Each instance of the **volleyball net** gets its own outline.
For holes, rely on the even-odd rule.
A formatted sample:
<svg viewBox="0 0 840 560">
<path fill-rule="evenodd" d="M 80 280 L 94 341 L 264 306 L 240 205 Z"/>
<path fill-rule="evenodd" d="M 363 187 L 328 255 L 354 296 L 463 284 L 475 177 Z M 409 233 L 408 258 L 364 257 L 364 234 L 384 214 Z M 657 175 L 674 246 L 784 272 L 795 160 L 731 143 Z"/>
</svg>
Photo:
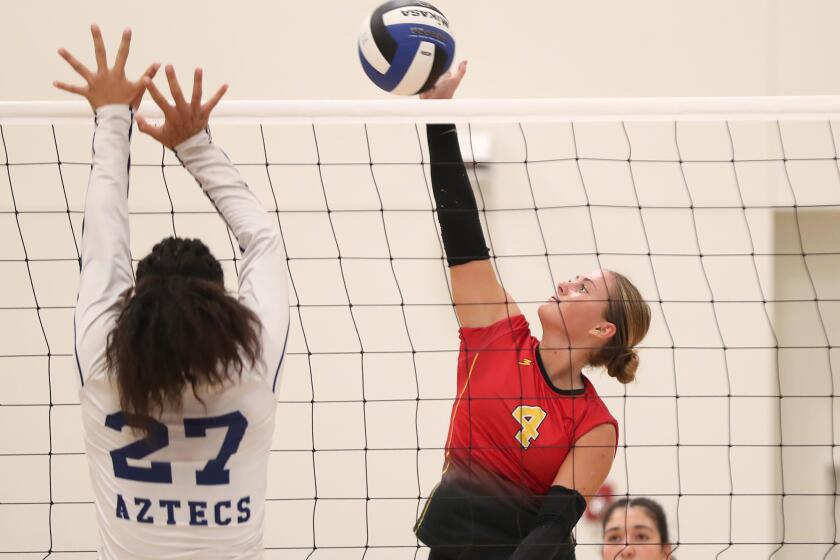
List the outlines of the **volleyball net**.
<svg viewBox="0 0 840 560">
<path fill-rule="evenodd" d="M 616 269 L 634 281 L 654 312 L 650 331 L 640 348 L 641 365 L 635 383 L 624 387 L 597 369 L 587 374 L 619 423 L 620 443 L 607 483 L 576 530 L 578 559 L 601 558 L 600 509 L 621 497 L 649 496 L 665 506 L 677 558 L 838 558 L 838 384 L 840 380 L 840 97 L 802 98 L 336 102 L 222 102 L 211 122 L 212 134 L 281 228 L 289 263 L 291 327 L 270 461 L 265 541 L 267 559 L 425 558 L 426 550 L 410 531 L 439 477 L 455 387 L 458 335 L 429 181 L 425 122 L 456 122 L 495 269 L 540 337 L 536 309 L 561 281 L 596 268 Z M 0 556 L 11 558 L 94 558 L 98 538 L 82 435 L 72 343 L 84 197 L 91 161 L 92 115 L 83 103 L 0 103 L 0 540 Z M 229 289 L 235 291 L 239 248 L 215 210 L 171 152 L 139 132 L 132 138 L 130 212 L 134 263 L 165 236 L 200 237 L 223 263 Z"/>
</svg>

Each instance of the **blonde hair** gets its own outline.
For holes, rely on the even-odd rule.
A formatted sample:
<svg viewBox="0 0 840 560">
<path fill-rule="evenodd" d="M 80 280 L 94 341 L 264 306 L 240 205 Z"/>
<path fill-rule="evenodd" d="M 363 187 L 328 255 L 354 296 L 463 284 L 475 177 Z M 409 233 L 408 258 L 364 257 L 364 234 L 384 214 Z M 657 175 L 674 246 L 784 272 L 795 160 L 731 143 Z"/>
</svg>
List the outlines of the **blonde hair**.
<svg viewBox="0 0 840 560">
<path fill-rule="evenodd" d="M 640 358 L 634 348 L 646 336 L 651 320 L 651 311 L 649 306 L 643 299 L 639 291 L 631 281 L 619 273 L 611 271 L 615 280 L 612 292 L 609 297 L 605 319 L 616 326 L 616 332 L 610 341 L 601 348 L 595 351 L 590 358 L 590 366 L 604 366 L 610 376 L 625 384 L 634 381 Z"/>
</svg>

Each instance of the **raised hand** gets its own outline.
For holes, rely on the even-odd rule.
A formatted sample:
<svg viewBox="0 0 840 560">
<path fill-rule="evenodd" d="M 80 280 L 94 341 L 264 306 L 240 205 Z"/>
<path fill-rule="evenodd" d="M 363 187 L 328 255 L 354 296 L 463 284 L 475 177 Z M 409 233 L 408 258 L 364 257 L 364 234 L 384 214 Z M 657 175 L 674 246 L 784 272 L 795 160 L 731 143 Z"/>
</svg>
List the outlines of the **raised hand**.
<svg viewBox="0 0 840 560">
<path fill-rule="evenodd" d="M 167 65 L 165 70 L 170 89 L 174 102 L 174 106 L 169 103 L 160 91 L 148 77 L 144 79 L 146 87 L 154 100 L 163 112 L 165 120 L 162 126 L 151 125 L 143 117 L 138 117 L 137 122 L 139 130 L 149 135 L 171 149 L 207 127 L 208 120 L 211 112 L 228 89 L 227 84 L 222 85 L 209 101 L 201 104 L 202 88 L 202 70 L 197 67 L 194 73 L 194 81 L 191 101 L 187 103 L 177 79 L 172 65 Z"/>
<path fill-rule="evenodd" d="M 126 104 L 137 110 L 146 88 L 144 80 L 153 78 L 160 65 L 156 63 L 150 65 L 140 78 L 135 81 L 128 80 L 125 75 L 125 66 L 129 52 L 131 36 L 131 30 L 127 28 L 123 32 L 121 41 L 113 67 L 108 67 L 105 47 L 99 27 L 93 23 L 91 29 L 97 66 L 96 73 L 89 69 L 64 48 L 58 49 L 58 53 L 86 81 L 86 85 L 79 86 L 58 81 L 52 82 L 56 88 L 86 97 L 95 112 L 101 106 L 111 104 Z"/>
<path fill-rule="evenodd" d="M 434 86 L 425 92 L 420 94 L 420 99 L 451 99 L 466 73 L 467 61 L 462 61 L 459 65 L 456 72 L 448 71 L 440 77 Z"/>
</svg>

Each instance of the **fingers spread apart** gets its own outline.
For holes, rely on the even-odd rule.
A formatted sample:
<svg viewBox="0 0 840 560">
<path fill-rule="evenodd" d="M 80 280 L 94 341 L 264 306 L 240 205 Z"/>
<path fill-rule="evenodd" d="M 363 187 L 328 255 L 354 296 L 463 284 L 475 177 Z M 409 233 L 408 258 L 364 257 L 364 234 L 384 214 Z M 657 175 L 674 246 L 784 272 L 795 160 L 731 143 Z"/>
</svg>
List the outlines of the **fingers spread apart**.
<svg viewBox="0 0 840 560">
<path fill-rule="evenodd" d="M 165 115 L 169 115 L 173 113 L 173 108 L 160 91 L 149 76 L 145 76 L 141 79 L 143 83 L 155 102 L 161 109 Z"/>
<path fill-rule="evenodd" d="M 201 109 L 202 115 L 207 118 L 218 103 L 228 90 L 228 84 L 223 84 L 216 92 L 207 103 L 204 104 Z"/>
<path fill-rule="evenodd" d="M 94 79 L 93 73 L 83 64 L 70 53 L 70 52 L 63 48 L 60 48 L 58 53 L 64 60 L 68 62 L 71 67 L 89 83 Z"/>
<path fill-rule="evenodd" d="M 136 116 L 136 122 L 139 130 L 144 133 L 147 134 L 153 138 L 158 141 L 162 141 L 162 127 L 160 126 L 150 124 L 146 119 L 140 116 Z"/>
<path fill-rule="evenodd" d="M 171 93 L 176 106 L 180 112 L 187 113 L 189 109 L 172 65 L 167 65 L 165 69 L 166 76 L 168 81 Z"/>
<path fill-rule="evenodd" d="M 66 91 L 70 93 L 76 94 L 84 96 L 89 92 L 87 87 L 73 85 L 58 81 L 54 81 L 53 86 L 59 89 Z"/>
<path fill-rule="evenodd" d="M 91 27 L 91 32 L 93 39 L 98 71 L 102 72 L 108 69 L 106 51 L 100 28 L 95 23 Z"/>
<path fill-rule="evenodd" d="M 115 59 L 114 70 L 123 75 L 130 48 L 131 36 L 131 30 L 127 28 L 123 32 L 120 45 Z"/>
</svg>

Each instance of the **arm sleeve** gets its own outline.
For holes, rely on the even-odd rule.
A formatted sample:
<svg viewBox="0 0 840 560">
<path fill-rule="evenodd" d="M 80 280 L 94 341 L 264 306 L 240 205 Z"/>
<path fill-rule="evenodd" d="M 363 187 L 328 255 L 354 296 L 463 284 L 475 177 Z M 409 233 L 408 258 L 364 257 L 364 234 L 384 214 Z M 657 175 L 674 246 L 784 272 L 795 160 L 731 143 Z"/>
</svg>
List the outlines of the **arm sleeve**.
<svg viewBox="0 0 840 560">
<path fill-rule="evenodd" d="M 104 370 L 105 348 L 108 334 L 113 327 L 121 294 L 133 285 L 127 199 L 129 180 L 129 151 L 133 114 L 128 105 L 105 105 L 96 110 L 93 144 L 93 161 L 86 195 L 80 254 L 81 266 L 78 295 L 74 318 L 74 348 L 77 366 L 83 384 L 92 374 Z"/>
<path fill-rule="evenodd" d="M 436 125 L 429 124 L 427 130 L 430 158 L 430 170 L 432 187 L 443 242 L 449 266 L 454 266 L 476 260 L 484 260 L 489 258 L 489 250 L 486 245 L 478 214 L 476 200 L 470 184 L 461 154 L 456 128 L 454 124 Z"/>
<path fill-rule="evenodd" d="M 289 328 L 289 316 L 286 257 L 280 231 L 222 150 L 213 144 L 208 131 L 202 131 L 175 147 L 176 155 L 211 200 L 235 236 L 243 255 L 239 276 L 239 300 L 254 311 L 261 321 L 263 332 L 263 358 L 272 388 L 276 389 L 285 351 Z"/>
<path fill-rule="evenodd" d="M 527 536 L 522 540 L 509 560 L 537 560 L 552 559 L 575 560 L 574 543 L 571 532 L 586 509 L 586 499 L 575 490 L 556 485 L 551 487 L 544 500 L 533 527 Z"/>
<path fill-rule="evenodd" d="M 566 532 L 564 537 L 560 538 L 563 534 L 563 527 L 557 522 L 549 522 L 534 528 L 516 549 L 510 560 L 575 560 L 574 543 L 570 533 Z"/>
</svg>

